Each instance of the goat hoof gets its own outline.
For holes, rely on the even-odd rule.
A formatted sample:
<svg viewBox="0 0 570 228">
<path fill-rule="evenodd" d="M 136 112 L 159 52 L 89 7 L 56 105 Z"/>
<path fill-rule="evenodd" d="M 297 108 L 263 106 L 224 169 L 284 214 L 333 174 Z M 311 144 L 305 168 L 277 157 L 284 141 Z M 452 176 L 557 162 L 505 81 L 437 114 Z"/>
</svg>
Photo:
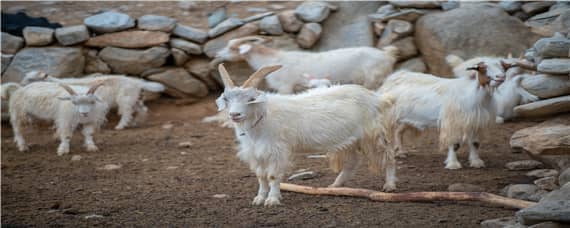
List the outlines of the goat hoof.
<svg viewBox="0 0 570 228">
<path fill-rule="evenodd" d="M 394 192 L 396 189 L 396 185 L 394 184 L 390 184 L 386 183 L 386 185 L 385 183 L 382 189 L 383 192 Z"/>
<path fill-rule="evenodd" d="M 281 204 L 279 198 L 277 197 L 269 197 L 265 200 L 264 205 L 265 206 L 277 206 Z"/>
<path fill-rule="evenodd" d="M 477 168 L 481 168 L 485 167 L 485 164 L 483 160 L 479 159 L 474 159 L 476 160 L 471 160 L 470 163 L 470 167 Z"/>
<path fill-rule="evenodd" d="M 29 146 L 28 145 L 24 145 L 22 146 L 18 146 L 19 151 L 21 152 L 25 152 L 29 150 Z"/>
<path fill-rule="evenodd" d="M 252 206 L 253 205 L 257 206 L 263 204 L 265 200 L 265 197 L 261 196 L 256 196 L 252 202 Z"/>
<path fill-rule="evenodd" d="M 447 169 L 454 170 L 463 168 L 462 167 L 462 165 L 458 162 L 450 162 L 444 167 Z"/>
</svg>

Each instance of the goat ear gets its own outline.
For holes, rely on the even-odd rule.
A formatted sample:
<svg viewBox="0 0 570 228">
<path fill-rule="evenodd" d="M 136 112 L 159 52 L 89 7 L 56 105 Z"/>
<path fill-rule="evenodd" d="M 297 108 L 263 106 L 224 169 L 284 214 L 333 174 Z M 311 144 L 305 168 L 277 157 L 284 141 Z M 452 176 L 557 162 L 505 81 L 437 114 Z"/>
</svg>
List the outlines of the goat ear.
<svg viewBox="0 0 570 228">
<path fill-rule="evenodd" d="M 251 88 L 256 88 L 263 79 L 269 74 L 280 69 L 283 66 L 279 65 L 273 65 L 275 66 L 271 66 L 263 67 L 255 72 L 243 83 L 242 87 L 244 88 L 253 87 Z"/>
<path fill-rule="evenodd" d="M 218 108 L 218 111 L 221 111 L 227 108 L 226 107 L 227 105 L 225 99 L 224 101 L 223 93 L 219 98 L 216 99 L 216 104 Z"/>
<path fill-rule="evenodd" d="M 483 74 L 480 72 L 477 73 L 477 78 L 479 82 L 480 85 L 484 87 L 485 86 L 489 84 L 491 80 L 490 81 L 490 77 L 485 74 Z"/>
<path fill-rule="evenodd" d="M 240 45 L 239 48 L 239 54 L 243 55 L 244 54 L 248 53 L 252 48 L 253 47 L 249 44 L 242 44 L 244 45 Z"/>
</svg>

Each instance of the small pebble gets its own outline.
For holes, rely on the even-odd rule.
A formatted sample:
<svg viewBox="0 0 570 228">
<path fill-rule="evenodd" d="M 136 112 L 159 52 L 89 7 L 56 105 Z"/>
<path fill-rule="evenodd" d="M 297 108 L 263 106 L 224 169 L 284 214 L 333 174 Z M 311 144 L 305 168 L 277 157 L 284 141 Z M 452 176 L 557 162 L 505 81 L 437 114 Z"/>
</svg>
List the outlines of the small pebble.
<svg viewBox="0 0 570 228">
<path fill-rule="evenodd" d="M 82 156 L 80 155 L 74 155 L 71 157 L 71 161 L 80 161 L 82 158 Z"/>
<path fill-rule="evenodd" d="M 170 124 L 166 124 L 162 125 L 162 128 L 165 129 L 171 129 L 175 126 L 174 125 L 169 123 Z"/>
<path fill-rule="evenodd" d="M 178 147 L 181 148 L 188 148 L 192 146 L 193 144 L 192 142 L 188 141 L 184 142 L 182 142 L 178 144 Z"/>
<path fill-rule="evenodd" d="M 120 165 L 113 164 L 110 164 L 106 165 L 100 169 L 107 170 L 114 170 L 122 168 L 122 166 Z"/>
<path fill-rule="evenodd" d="M 165 169 L 169 170 L 173 170 L 178 168 L 178 166 L 169 166 Z"/>
<path fill-rule="evenodd" d="M 179 153 L 182 155 L 187 155 L 187 152 L 183 152 L 185 151 Z"/>
<path fill-rule="evenodd" d="M 212 198 L 216 198 L 220 199 L 225 198 L 229 198 L 229 195 L 227 194 L 216 194 L 212 196 L 214 197 Z"/>
<path fill-rule="evenodd" d="M 307 158 L 314 159 L 318 159 L 327 158 L 327 156 L 325 155 L 308 155 Z"/>
</svg>

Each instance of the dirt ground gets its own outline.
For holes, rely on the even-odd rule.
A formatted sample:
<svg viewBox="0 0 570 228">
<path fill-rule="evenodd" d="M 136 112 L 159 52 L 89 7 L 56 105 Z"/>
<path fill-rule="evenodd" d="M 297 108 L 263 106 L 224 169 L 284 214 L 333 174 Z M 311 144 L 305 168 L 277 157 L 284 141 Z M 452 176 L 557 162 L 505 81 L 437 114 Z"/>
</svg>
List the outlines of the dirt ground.
<svg viewBox="0 0 570 228">
<path fill-rule="evenodd" d="M 149 104 L 151 111 L 148 121 L 142 126 L 122 131 L 112 130 L 118 119 L 114 115 L 96 138 L 100 152 L 87 152 L 81 146 L 81 136 L 73 137 L 71 154 L 60 157 L 56 155 L 57 142 L 52 136 L 52 130 L 46 127 L 38 131 L 28 131 L 25 135 L 29 143 L 33 144 L 29 153 L 17 152 L 9 125 L 2 124 L 2 188 L 2 225 L 67 226 L 135 226 L 244 227 L 280 226 L 287 227 L 360 227 L 365 226 L 408 227 L 478 227 L 482 220 L 512 215 L 516 210 L 471 203 L 434 202 L 430 203 L 383 203 L 347 197 L 314 196 L 284 192 L 283 206 L 270 208 L 249 205 L 257 191 L 257 181 L 253 173 L 237 159 L 233 131 L 199 121 L 205 116 L 216 113 L 212 98 L 194 105 L 178 106 L 162 100 Z M 437 152 L 436 132 L 429 132 L 416 139 L 410 138 L 406 146 L 412 150 L 411 157 L 398 161 L 399 192 L 420 191 L 445 191 L 448 185 L 461 182 L 480 185 L 489 192 L 497 193 L 508 183 L 529 183 L 523 172 L 506 171 L 503 167 L 506 162 L 529 158 L 525 155 L 512 153 L 508 143 L 513 131 L 536 124 L 535 122 L 506 123 L 490 133 L 482 146 L 482 157 L 487 163 L 487 168 L 481 169 L 466 168 L 454 171 L 443 169 L 444 152 Z M 292 182 L 300 185 L 325 186 L 333 182 L 335 175 L 328 167 L 326 159 L 308 159 L 305 154 L 295 154 L 295 169 L 306 168 L 320 173 L 318 178 Z M 368 173 L 365 167 L 361 167 L 356 177 L 347 184 L 352 187 L 379 189 L 382 184 L 382 175 Z M 102 170 L 108 164 L 121 165 L 118 170 Z M 179 148 L 180 142 L 192 142 L 190 148 Z M 464 147 L 459 156 L 464 163 L 467 157 Z M 72 155 L 81 155 L 81 161 L 71 161 Z M 213 198 L 214 194 L 228 194 L 227 198 Z M 103 217 L 85 218 L 95 214 Z"/>
</svg>

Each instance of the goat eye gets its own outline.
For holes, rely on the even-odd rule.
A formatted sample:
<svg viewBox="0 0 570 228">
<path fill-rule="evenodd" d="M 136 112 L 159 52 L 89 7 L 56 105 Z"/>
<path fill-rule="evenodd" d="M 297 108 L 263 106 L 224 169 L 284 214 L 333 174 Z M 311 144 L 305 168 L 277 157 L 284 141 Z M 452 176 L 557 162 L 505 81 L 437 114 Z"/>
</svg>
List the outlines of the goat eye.
<svg viewBox="0 0 570 228">
<path fill-rule="evenodd" d="M 224 97 L 223 99 L 226 103 L 228 100 L 228 99 Z"/>
<path fill-rule="evenodd" d="M 247 101 L 250 102 L 256 101 L 255 100 L 255 98 L 251 98 Z"/>
</svg>

